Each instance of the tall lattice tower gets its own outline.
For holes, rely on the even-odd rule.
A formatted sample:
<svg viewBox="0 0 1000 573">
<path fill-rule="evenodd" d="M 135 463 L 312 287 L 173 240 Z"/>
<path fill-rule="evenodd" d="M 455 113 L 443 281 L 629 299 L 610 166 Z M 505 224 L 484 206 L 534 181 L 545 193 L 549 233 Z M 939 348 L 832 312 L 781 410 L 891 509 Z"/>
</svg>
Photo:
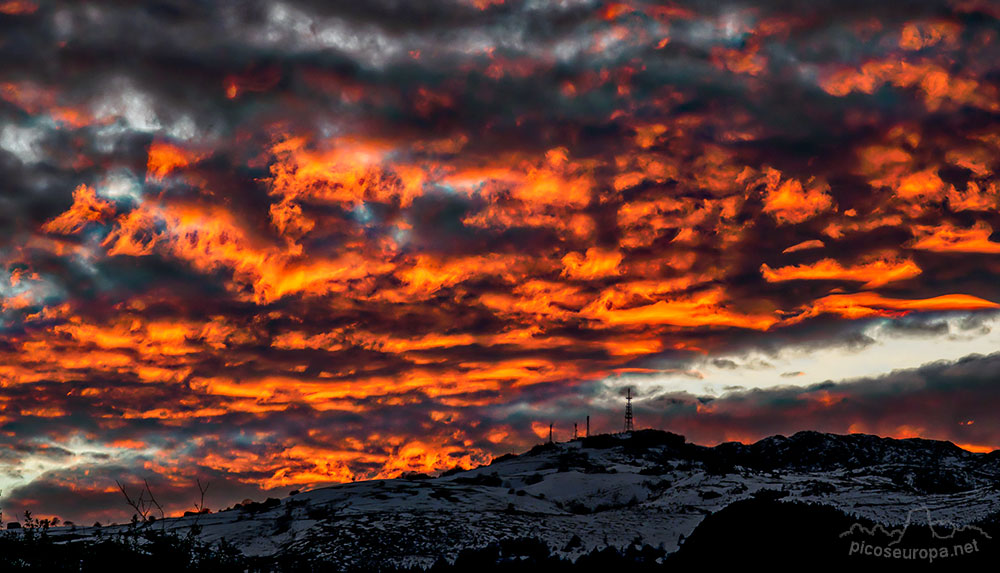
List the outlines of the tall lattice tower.
<svg viewBox="0 0 1000 573">
<path fill-rule="evenodd" d="M 632 400 L 631 393 L 631 389 L 630 386 L 627 390 L 626 407 L 625 411 L 624 432 L 630 432 L 634 431 L 634 419 L 631 401 Z"/>
</svg>

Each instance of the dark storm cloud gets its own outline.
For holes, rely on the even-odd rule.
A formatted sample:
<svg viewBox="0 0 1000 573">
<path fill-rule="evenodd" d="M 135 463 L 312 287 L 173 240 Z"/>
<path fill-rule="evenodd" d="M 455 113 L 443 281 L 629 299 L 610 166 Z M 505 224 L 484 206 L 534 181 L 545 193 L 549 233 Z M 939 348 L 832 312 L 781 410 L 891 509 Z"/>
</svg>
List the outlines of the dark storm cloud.
<svg viewBox="0 0 1000 573">
<path fill-rule="evenodd" d="M 940 362 L 883 376 L 836 383 L 827 382 L 804 388 L 763 389 L 737 393 L 713 400 L 707 410 L 695 412 L 695 400 L 693 396 L 669 395 L 636 403 L 636 416 L 645 418 L 644 424 L 672 429 L 699 443 L 739 440 L 754 440 L 773 434 L 789 434 L 806 429 L 839 433 L 858 432 L 885 435 L 912 435 L 952 441 L 961 445 L 997 447 L 1000 443 L 1000 428 L 991 414 L 998 399 L 993 373 L 1000 362 L 1000 354 L 986 356 L 973 355 L 954 362 Z"/>
</svg>

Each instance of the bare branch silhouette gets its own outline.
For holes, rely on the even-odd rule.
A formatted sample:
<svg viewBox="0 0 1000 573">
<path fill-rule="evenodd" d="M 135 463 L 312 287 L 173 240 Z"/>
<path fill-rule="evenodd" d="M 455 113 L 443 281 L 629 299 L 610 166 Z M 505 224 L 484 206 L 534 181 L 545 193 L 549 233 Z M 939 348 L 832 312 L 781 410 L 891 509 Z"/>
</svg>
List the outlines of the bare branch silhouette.
<svg viewBox="0 0 1000 573">
<path fill-rule="evenodd" d="M 129 494 L 124 484 L 123 484 L 117 480 L 115 480 L 119 489 L 125 498 L 127 504 L 132 507 L 138 517 L 143 521 L 148 521 L 148 515 L 151 509 L 147 500 L 144 499 L 145 490 L 141 490 L 139 496 L 134 499 Z"/>
<path fill-rule="evenodd" d="M 210 482 L 208 482 L 203 486 L 201 485 L 200 478 L 195 480 L 200 493 L 200 501 L 194 504 L 195 508 L 198 513 L 205 513 L 205 500 L 204 502 L 205 494 L 210 486 Z"/>
<path fill-rule="evenodd" d="M 143 479 L 143 487 L 136 498 L 130 495 L 126 486 L 117 480 L 115 480 L 118 487 L 125 498 L 126 502 L 135 512 L 136 518 L 144 522 L 148 522 L 155 518 L 149 515 L 155 509 L 159 512 L 161 519 L 165 517 L 165 513 L 161 505 L 156 499 L 147 480 Z"/>
<path fill-rule="evenodd" d="M 165 517 L 165 514 L 162 507 L 156 500 L 154 496 L 148 483 L 148 480 L 144 479 L 145 489 L 146 493 L 148 493 L 150 504 L 150 510 L 153 506 L 159 511 L 161 520 Z"/>
</svg>

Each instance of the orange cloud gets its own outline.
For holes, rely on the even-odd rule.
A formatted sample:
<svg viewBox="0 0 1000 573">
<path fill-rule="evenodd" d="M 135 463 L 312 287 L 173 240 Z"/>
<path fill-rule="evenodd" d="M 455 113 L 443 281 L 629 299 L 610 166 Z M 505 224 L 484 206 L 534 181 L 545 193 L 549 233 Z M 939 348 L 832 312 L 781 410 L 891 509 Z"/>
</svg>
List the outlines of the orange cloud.
<svg viewBox="0 0 1000 573">
<path fill-rule="evenodd" d="M 162 142 L 154 142 L 149 146 L 147 165 L 147 177 L 156 180 L 161 180 L 172 172 L 186 167 L 200 159 L 201 155 L 171 144 Z"/>
<path fill-rule="evenodd" d="M 389 142 L 357 137 L 341 137 L 315 149 L 305 137 L 289 137 L 274 145 L 271 150 L 276 160 L 271 166 L 271 193 L 286 200 L 309 199 L 356 205 L 366 200 L 385 202 L 397 200 L 405 207 L 421 194 L 426 175 L 423 169 L 393 159 L 394 148 Z"/>
<path fill-rule="evenodd" d="M 503 278 L 510 282 L 515 282 L 531 262 L 529 258 L 513 255 L 492 254 L 483 256 L 459 257 L 451 259 L 440 259 L 426 255 L 419 255 L 407 264 L 401 264 L 396 267 L 395 275 L 403 285 L 400 294 L 395 291 L 383 293 L 379 295 L 396 300 L 421 300 L 431 296 L 444 288 L 451 287 L 471 279 L 492 276 Z"/>
<path fill-rule="evenodd" d="M 814 239 L 801 242 L 786 248 L 782 252 L 782 254 L 786 254 L 814 248 L 823 248 L 825 245 L 823 241 Z"/>
<path fill-rule="evenodd" d="M 771 168 L 766 168 L 761 179 L 765 189 L 763 198 L 764 204 L 763 212 L 771 214 L 780 224 L 797 224 L 812 218 L 819 214 L 830 210 L 833 206 L 833 200 L 829 193 L 829 186 L 825 183 L 814 181 L 809 182 L 809 187 L 805 188 L 799 180 L 789 178 L 783 179 L 780 172 Z"/>
<path fill-rule="evenodd" d="M 952 294 L 924 299 L 900 299 L 888 298 L 873 292 L 862 292 L 853 294 L 834 294 L 813 301 L 804 312 L 788 321 L 796 322 L 825 313 L 836 314 L 849 319 L 856 319 L 874 316 L 894 316 L 911 311 L 942 311 L 991 309 L 1000 308 L 1000 304 L 969 295 Z"/>
<path fill-rule="evenodd" d="M 779 321 L 773 314 L 764 313 L 746 314 L 731 310 L 725 302 L 724 294 L 719 289 L 709 289 L 698 294 L 666 300 L 632 308 L 620 309 L 609 308 L 603 304 L 592 304 L 583 310 L 583 314 L 610 325 L 648 325 L 664 324 L 681 327 L 714 326 L 766 330 Z"/>
<path fill-rule="evenodd" d="M 823 259 L 815 263 L 783 267 L 773 269 L 766 264 L 762 264 L 760 269 L 763 277 L 769 282 L 779 282 L 793 280 L 840 280 L 866 283 L 861 288 L 875 288 L 895 281 L 911 279 L 923 271 L 911 260 L 901 260 L 889 258 L 881 258 L 872 261 L 846 267 L 833 259 Z"/>
<path fill-rule="evenodd" d="M 955 445 L 967 451 L 975 453 L 990 453 L 1000 448 L 994 446 L 986 445 L 982 445 L 963 443 L 956 443 Z"/>
<path fill-rule="evenodd" d="M 99 198 L 93 188 L 85 185 L 81 185 L 73 191 L 73 203 L 70 209 L 41 226 L 44 232 L 71 235 L 79 232 L 90 223 L 102 221 L 114 214 L 115 209 L 112 204 Z"/>
<path fill-rule="evenodd" d="M 954 22 L 940 21 L 933 21 L 929 22 L 912 22 L 904 25 L 901 34 L 899 44 L 901 48 L 908 50 L 918 50 L 942 44 L 948 47 L 953 47 L 957 44 L 961 31 L 960 25 Z"/>
<path fill-rule="evenodd" d="M 944 183 L 939 177 L 935 168 L 932 168 L 905 175 L 900 179 L 895 189 L 897 194 L 900 198 L 908 200 L 919 199 L 930 200 L 939 199 L 946 188 Z"/>
<path fill-rule="evenodd" d="M 25 0 L 10 0 L 0 3 L 0 13 L 10 15 L 31 14 L 38 10 L 38 5 L 36 3 Z"/>
<path fill-rule="evenodd" d="M 1000 243 L 989 241 L 993 229 L 986 223 L 981 221 L 966 229 L 958 228 L 949 224 L 938 226 L 918 226 L 914 228 L 915 239 L 908 246 L 913 249 L 937 252 L 966 252 L 996 254 L 1000 252 Z"/>
<path fill-rule="evenodd" d="M 157 250 L 188 263 L 197 270 L 209 273 L 221 269 L 230 269 L 235 285 L 251 287 L 253 294 L 252 299 L 261 302 L 273 301 L 294 293 L 321 294 L 346 289 L 344 282 L 391 270 L 394 265 L 368 260 L 360 253 L 348 251 L 333 259 L 305 258 L 295 251 L 288 251 L 281 247 L 265 245 L 253 236 L 226 210 L 207 206 L 145 203 L 136 210 L 121 217 L 118 224 L 105 241 L 111 255 L 146 256 Z"/>
<path fill-rule="evenodd" d="M 916 89 L 922 94 L 926 107 L 934 112 L 947 102 L 974 106 L 986 109 L 996 109 L 997 105 L 994 96 L 974 79 L 951 75 L 945 68 L 930 62 L 912 63 L 908 61 L 892 58 L 881 60 L 873 60 L 862 65 L 860 69 L 843 68 L 828 75 L 820 81 L 821 88 L 833 95 L 842 97 L 854 92 L 870 94 L 883 85 L 888 84 L 899 88 Z"/>
<path fill-rule="evenodd" d="M 576 252 L 569 253 L 561 259 L 564 267 L 563 275 L 575 279 L 590 280 L 604 278 L 618 274 L 618 268 L 623 258 L 621 252 L 610 250 L 605 250 L 595 247 L 590 247 L 583 256 Z"/>
<path fill-rule="evenodd" d="M 1000 190 L 995 182 L 991 181 L 982 185 L 974 181 L 969 181 L 964 191 L 957 190 L 954 186 L 950 186 L 947 194 L 948 206 L 953 212 L 968 211 L 988 211 L 995 210 L 1000 202 Z"/>
<path fill-rule="evenodd" d="M 537 437 L 547 439 L 549 434 L 549 425 L 545 423 L 537 421 L 533 421 L 531 424 L 531 428 L 534 433 Z"/>
</svg>

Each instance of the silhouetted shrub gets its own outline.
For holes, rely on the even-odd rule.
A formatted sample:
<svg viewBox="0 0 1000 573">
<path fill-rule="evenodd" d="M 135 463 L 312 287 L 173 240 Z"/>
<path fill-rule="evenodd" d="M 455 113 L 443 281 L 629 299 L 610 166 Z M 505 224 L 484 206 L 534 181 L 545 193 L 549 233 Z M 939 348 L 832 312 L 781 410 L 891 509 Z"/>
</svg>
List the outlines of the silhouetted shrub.
<svg viewBox="0 0 1000 573">
<path fill-rule="evenodd" d="M 144 526 L 111 536 L 101 536 L 82 539 L 61 537 L 57 540 L 49 536 L 43 525 L 34 520 L 31 528 L 23 528 L 24 533 L 0 535 L 0 571 L 24 570 L 29 571 L 77 572 L 140 571 L 151 573 L 163 571 L 217 571 L 222 573 L 248 570 L 248 560 L 233 546 L 227 543 L 211 544 L 199 540 L 196 528 L 184 536 Z"/>
<path fill-rule="evenodd" d="M 622 445 L 623 441 L 621 437 L 609 434 L 601 434 L 583 438 L 581 441 L 581 448 L 600 449 L 607 449 Z"/>
<path fill-rule="evenodd" d="M 237 505 L 233 507 L 247 513 L 257 513 L 273 509 L 281 505 L 281 500 L 277 498 L 268 498 L 263 502 L 259 502 L 247 501 Z"/>
<path fill-rule="evenodd" d="M 685 444 L 685 436 L 659 430 L 648 429 L 635 431 L 631 435 L 624 443 L 627 450 L 632 448 L 640 450 L 648 449 L 652 447 L 665 446 L 672 449 L 681 449 Z"/>
<path fill-rule="evenodd" d="M 789 495 L 788 491 L 764 488 L 756 491 L 752 494 L 754 499 L 770 501 L 781 499 Z"/>
<path fill-rule="evenodd" d="M 481 474 L 470 477 L 461 477 L 454 479 L 455 483 L 467 485 L 478 485 L 490 487 L 502 487 L 503 481 L 495 472 L 491 474 Z"/>
<path fill-rule="evenodd" d="M 535 455 L 558 449 L 558 445 L 554 443 L 550 443 L 546 443 L 540 444 L 533 447 L 527 452 L 527 455 Z"/>
<path fill-rule="evenodd" d="M 490 464 L 491 465 L 503 462 L 508 460 L 517 458 L 518 456 L 512 453 L 508 453 L 493 459 Z"/>
</svg>

